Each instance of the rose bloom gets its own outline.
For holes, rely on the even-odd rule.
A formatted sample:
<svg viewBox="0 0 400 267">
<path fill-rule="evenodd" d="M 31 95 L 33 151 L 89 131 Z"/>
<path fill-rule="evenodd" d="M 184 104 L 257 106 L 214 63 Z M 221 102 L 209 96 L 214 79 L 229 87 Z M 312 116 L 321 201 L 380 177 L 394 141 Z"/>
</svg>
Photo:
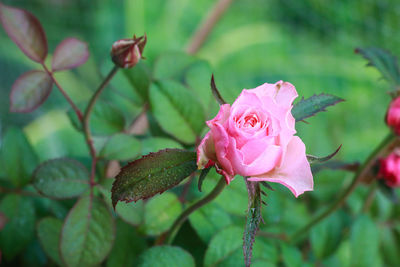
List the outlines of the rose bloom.
<svg viewBox="0 0 400 267">
<path fill-rule="evenodd" d="M 398 97 L 392 101 L 387 112 L 386 117 L 386 121 L 387 125 L 391 127 L 397 135 L 400 135 L 400 97 Z"/>
<path fill-rule="evenodd" d="M 391 187 L 399 187 L 400 185 L 400 151 L 398 150 L 397 150 L 393 152 L 386 158 L 380 160 L 378 177 L 385 180 L 387 185 Z"/>
<path fill-rule="evenodd" d="M 280 81 L 274 84 L 266 83 L 254 89 L 248 90 L 244 89 L 232 105 L 226 104 L 221 105 L 219 112 L 215 118 L 206 122 L 210 130 L 203 139 L 197 149 L 197 164 L 199 169 L 215 166 L 218 173 L 223 174 L 228 185 L 236 174 L 246 177 L 250 181 L 263 181 L 280 183 L 289 188 L 296 197 L 304 192 L 313 190 L 313 178 L 309 163 L 306 156 L 305 145 L 299 137 L 295 136 L 295 120 L 291 113 L 293 101 L 298 95 L 294 86 L 287 82 Z"/>
</svg>

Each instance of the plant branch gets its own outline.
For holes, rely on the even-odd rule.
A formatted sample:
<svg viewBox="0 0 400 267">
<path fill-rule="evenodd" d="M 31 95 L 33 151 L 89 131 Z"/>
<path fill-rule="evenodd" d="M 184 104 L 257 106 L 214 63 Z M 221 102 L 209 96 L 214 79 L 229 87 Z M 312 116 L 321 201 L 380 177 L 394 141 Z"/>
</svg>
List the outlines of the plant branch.
<svg viewBox="0 0 400 267">
<path fill-rule="evenodd" d="M 198 51 L 205 41 L 213 28 L 233 1 L 234 0 L 219 0 L 210 11 L 206 18 L 202 22 L 192 37 L 186 49 L 187 53 L 194 54 Z"/>
<path fill-rule="evenodd" d="M 378 183 L 375 181 L 374 180 L 372 186 L 371 184 L 369 190 L 362 208 L 362 213 L 367 213 L 370 208 L 372 204 L 375 197 L 378 186 Z"/>
<path fill-rule="evenodd" d="M 87 107 L 84 114 L 82 124 L 86 142 L 89 148 L 90 153 L 92 160 L 90 179 L 91 189 L 95 184 L 95 172 L 97 161 L 96 151 L 94 146 L 90 128 L 90 116 L 96 102 L 101 94 L 119 69 L 119 67 L 115 66 L 113 68 L 104 80 L 91 98 Z"/>
<path fill-rule="evenodd" d="M 46 197 L 42 195 L 34 192 L 26 191 L 19 189 L 12 188 L 0 187 L 0 193 L 11 193 L 24 196 L 37 197 L 44 197 L 44 198 Z"/>
<path fill-rule="evenodd" d="M 206 204 L 212 201 L 213 200 L 222 192 L 226 185 L 225 177 L 221 177 L 221 178 L 218 183 L 215 187 L 209 194 L 192 205 L 182 212 L 181 214 L 175 221 L 171 227 L 168 231 L 166 237 L 166 243 L 170 245 L 173 241 L 180 227 L 185 221 L 189 216 L 192 213 Z"/>
<path fill-rule="evenodd" d="M 352 182 L 340 197 L 326 210 L 314 218 L 308 223 L 303 227 L 290 236 L 288 240 L 291 242 L 297 241 L 296 240 L 311 229 L 315 225 L 330 215 L 338 209 L 345 203 L 347 199 L 352 193 L 356 188 L 357 186 L 368 173 L 375 163 L 378 158 L 381 157 L 393 148 L 393 145 L 399 140 L 396 136 L 390 133 L 381 143 L 370 155 L 364 163 L 359 169 L 356 174 Z"/>
<path fill-rule="evenodd" d="M 53 72 L 48 69 L 44 63 L 42 63 L 42 65 L 44 69 L 48 74 L 51 78 L 54 83 L 55 83 L 59 90 L 70 105 L 75 112 L 79 120 L 80 121 L 82 122 L 83 121 L 83 117 L 82 113 L 78 107 L 76 106 L 72 100 L 61 86 L 55 78 Z"/>
</svg>

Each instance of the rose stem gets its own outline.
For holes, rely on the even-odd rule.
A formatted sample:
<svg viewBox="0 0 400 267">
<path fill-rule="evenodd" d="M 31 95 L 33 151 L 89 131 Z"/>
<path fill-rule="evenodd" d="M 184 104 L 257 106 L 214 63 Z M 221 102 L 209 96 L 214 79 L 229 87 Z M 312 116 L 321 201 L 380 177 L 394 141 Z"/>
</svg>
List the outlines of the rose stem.
<svg viewBox="0 0 400 267">
<path fill-rule="evenodd" d="M 351 194 L 355 189 L 365 175 L 369 172 L 371 168 L 374 164 L 376 160 L 380 157 L 398 140 L 394 134 L 390 133 L 370 155 L 361 167 L 358 169 L 352 182 L 349 186 L 344 192 L 329 208 L 319 215 L 313 219 L 303 227 L 298 230 L 288 238 L 289 242 L 294 242 L 311 229 L 315 225 L 330 215 L 343 205 Z"/>
<path fill-rule="evenodd" d="M 199 27 L 191 38 L 189 44 L 187 45 L 186 52 L 190 54 L 195 54 L 200 48 L 203 44 L 213 28 L 233 1 L 234 0 L 219 0 L 210 11 L 206 18 L 202 22 Z"/>
<path fill-rule="evenodd" d="M 70 105 L 75 112 L 80 122 L 84 121 L 83 120 L 83 116 L 81 112 L 77 106 L 76 106 L 72 100 L 61 86 L 55 78 L 53 72 L 48 69 L 44 63 L 42 63 L 42 65 L 44 69 L 51 78 L 58 88 L 59 90 Z"/>
<path fill-rule="evenodd" d="M 371 184 L 368 193 L 362 208 L 361 212 L 364 213 L 368 212 L 368 211 L 372 204 L 376 194 L 376 192 L 378 188 L 378 183 L 375 181 L 374 180 L 372 186 Z"/>
<path fill-rule="evenodd" d="M 114 66 L 107 76 L 96 91 L 90 100 L 88 105 L 85 111 L 82 123 L 86 142 L 89 148 L 90 153 L 92 160 L 90 179 L 91 191 L 91 197 L 93 194 L 93 187 L 95 184 L 95 172 L 97 161 L 96 151 L 94 146 L 89 124 L 90 120 L 90 116 L 94 106 L 100 95 L 114 76 L 120 68 L 118 66 Z"/>
<path fill-rule="evenodd" d="M 212 201 L 213 200 L 222 192 L 226 185 L 225 177 L 221 177 L 221 178 L 218 183 L 215 187 L 209 194 L 192 205 L 182 212 L 181 214 L 175 221 L 168 231 L 166 235 L 166 244 L 171 244 L 173 241 L 180 227 L 185 221 L 189 216 L 192 213 L 206 204 Z"/>
</svg>

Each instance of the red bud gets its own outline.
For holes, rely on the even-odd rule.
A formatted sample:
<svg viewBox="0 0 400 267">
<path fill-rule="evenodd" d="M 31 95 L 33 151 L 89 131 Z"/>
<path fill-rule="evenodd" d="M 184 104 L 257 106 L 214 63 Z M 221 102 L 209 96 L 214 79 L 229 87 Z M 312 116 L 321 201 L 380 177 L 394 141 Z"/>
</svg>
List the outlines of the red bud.
<svg viewBox="0 0 400 267">
<path fill-rule="evenodd" d="M 117 41 L 112 45 L 111 54 L 112 59 L 114 63 L 118 66 L 122 68 L 130 68 L 134 66 L 143 58 L 142 54 L 147 41 L 146 35 L 138 38 L 134 35 L 133 39 L 122 39 Z"/>
</svg>

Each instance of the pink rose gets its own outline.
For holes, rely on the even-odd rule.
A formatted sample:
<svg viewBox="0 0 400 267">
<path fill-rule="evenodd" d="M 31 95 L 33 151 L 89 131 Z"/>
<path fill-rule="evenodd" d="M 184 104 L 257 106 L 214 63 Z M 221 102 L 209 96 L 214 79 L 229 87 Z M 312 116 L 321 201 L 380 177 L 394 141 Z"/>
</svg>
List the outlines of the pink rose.
<svg viewBox="0 0 400 267">
<path fill-rule="evenodd" d="M 385 180 L 387 185 L 391 187 L 399 187 L 400 185 L 400 151 L 396 151 L 392 153 L 386 158 L 380 160 L 380 163 L 378 177 L 383 179 Z"/>
<path fill-rule="evenodd" d="M 398 97 L 392 101 L 387 112 L 386 117 L 386 122 L 394 131 L 397 135 L 400 135 L 400 97 Z"/>
<path fill-rule="evenodd" d="M 226 104 L 220 106 L 220 110 L 215 118 L 206 122 L 210 130 L 203 139 L 197 150 L 197 164 L 200 169 L 214 165 L 219 173 L 224 176 L 228 185 L 236 174 L 246 177 L 251 181 L 261 181 L 276 182 L 284 185 L 290 189 L 296 197 L 306 191 L 313 190 L 313 179 L 309 163 L 306 156 L 304 144 L 299 137 L 295 136 L 295 120 L 291 113 L 292 102 L 298 95 L 294 86 L 289 83 L 280 81 L 274 84 L 266 83 L 254 89 L 248 90 L 244 89 L 240 95 L 232 105 Z"/>
</svg>

